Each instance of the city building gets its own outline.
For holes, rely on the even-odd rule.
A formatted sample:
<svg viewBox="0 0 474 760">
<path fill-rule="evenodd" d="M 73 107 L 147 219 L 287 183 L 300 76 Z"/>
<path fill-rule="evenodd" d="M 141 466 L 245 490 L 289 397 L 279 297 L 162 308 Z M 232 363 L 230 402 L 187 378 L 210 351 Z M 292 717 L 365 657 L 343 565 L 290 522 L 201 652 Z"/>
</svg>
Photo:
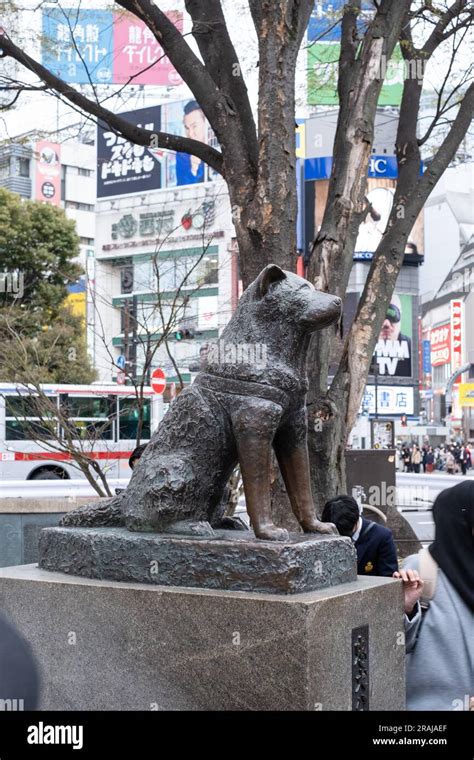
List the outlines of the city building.
<svg viewBox="0 0 474 760">
<path fill-rule="evenodd" d="M 448 274 L 460 255 L 461 251 L 474 233 L 474 163 L 471 161 L 448 168 L 441 178 L 428 199 L 424 207 L 425 227 L 425 253 L 429 266 L 424 267 L 420 276 L 420 291 L 424 301 L 430 301 L 434 298 Z"/>
<path fill-rule="evenodd" d="M 101 381 L 121 380 L 121 370 L 135 377 L 143 375 L 147 349 L 158 345 L 150 369 L 163 368 L 169 383 L 168 392 L 174 393 L 173 384 L 190 383 L 193 373 L 199 370 L 201 358 L 209 341 L 215 339 L 228 321 L 238 298 L 239 287 L 235 241 L 227 189 L 222 179 L 211 182 L 168 190 L 161 190 L 100 201 L 98 205 L 95 258 L 89 262 L 90 308 L 88 312 L 89 345 L 93 346 L 94 359 Z"/>
<path fill-rule="evenodd" d="M 26 199 L 51 203 L 64 209 L 67 217 L 74 220 L 80 241 L 80 261 L 84 266 L 88 251 L 94 249 L 95 229 L 96 161 L 94 140 L 89 132 L 85 132 L 81 139 L 71 136 L 74 132 L 69 129 L 61 133 L 50 134 L 46 140 L 35 132 L 30 132 L 17 136 L 11 141 L 0 144 L 0 185 Z"/>
<path fill-rule="evenodd" d="M 474 440 L 474 334 L 472 328 L 474 324 L 474 233 L 462 250 L 433 298 L 423 304 L 422 338 L 423 342 L 423 359 L 422 394 L 428 420 L 435 425 L 443 425 L 446 437 L 456 436 L 469 440 Z M 472 365 L 454 384 L 451 401 L 446 393 L 448 382 L 457 370 L 468 364 Z"/>
<path fill-rule="evenodd" d="M 350 445 L 356 448 L 369 448 L 377 443 L 377 436 L 388 432 L 392 443 L 400 432 L 402 418 L 408 420 L 409 426 L 419 426 L 420 407 L 418 390 L 419 380 L 419 289 L 420 273 L 424 259 L 424 216 L 422 212 L 417 220 L 411 233 L 391 304 L 377 343 L 358 421 L 351 434 Z M 367 197 L 373 209 L 360 228 L 353 256 L 354 261 L 345 298 L 343 324 L 345 334 L 354 316 L 376 250 L 386 226 L 392 205 L 398 172 L 394 150 L 398 118 L 397 109 L 379 108 L 376 115 L 374 139 L 368 173 Z M 327 201 L 328 188 L 332 165 L 332 152 L 338 116 L 336 108 L 321 108 L 318 115 L 305 120 L 298 128 L 298 193 L 301 209 L 298 218 L 298 246 L 304 259 L 307 263 L 313 240 L 321 226 Z M 334 348 L 332 366 L 335 370 L 340 354 L 343 340 L 333 339 Z"/>
</svg>

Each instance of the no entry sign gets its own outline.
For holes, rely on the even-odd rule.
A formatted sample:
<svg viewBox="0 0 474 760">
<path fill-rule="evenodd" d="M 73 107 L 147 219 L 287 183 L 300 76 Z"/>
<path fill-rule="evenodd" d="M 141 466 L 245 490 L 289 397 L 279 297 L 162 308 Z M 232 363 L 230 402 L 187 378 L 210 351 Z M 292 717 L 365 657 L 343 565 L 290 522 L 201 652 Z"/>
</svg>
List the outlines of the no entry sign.
<svg viewBox="0 0 474 760">
<path fill-rule="evenodd" d="M 166 377 L 164 371 L 160 368 L 154 370 L 151 376 L 151 386 L 156 394 L 162 394 L 166 387 Z"/>
</svg>

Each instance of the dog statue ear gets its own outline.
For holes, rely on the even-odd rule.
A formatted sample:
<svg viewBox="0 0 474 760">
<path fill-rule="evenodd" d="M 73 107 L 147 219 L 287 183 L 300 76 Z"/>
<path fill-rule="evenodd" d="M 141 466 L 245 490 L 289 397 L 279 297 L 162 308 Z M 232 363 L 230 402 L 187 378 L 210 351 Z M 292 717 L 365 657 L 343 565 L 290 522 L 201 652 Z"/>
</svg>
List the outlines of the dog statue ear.
<svg viewBox="0 0 474 760">
<path fill-rule="evenodd" d="M 272 283 L 286 279 L 286 274 L 278 265 L 271 264 L 264 268 L 257 279 L 258 292 L 261 297 L 264 297 L 268 291 L 269 287 Z"/>
</svg>

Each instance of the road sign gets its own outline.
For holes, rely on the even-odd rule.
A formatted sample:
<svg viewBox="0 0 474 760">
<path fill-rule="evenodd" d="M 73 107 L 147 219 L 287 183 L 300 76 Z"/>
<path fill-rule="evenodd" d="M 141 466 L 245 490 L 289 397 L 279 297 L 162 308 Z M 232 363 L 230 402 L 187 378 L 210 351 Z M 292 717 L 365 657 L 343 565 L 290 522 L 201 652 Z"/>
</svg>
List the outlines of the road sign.
<svg viewBox="0 0 474 760">
<path fill-rule="evenodd" d="M 126 369 L 125 368 L 126 358 L 125 360 L 125 355 L 121 354 L 116 360 L 116 365 L 122 370 Z"/>
<path fill-rule="evenodd" d="M 117 375 L 116 380 L 118 384 L 125 384 L 126 378 L 126 373 L 121 370 L 117 372 Z"/>
<path fill-rule="evenodd" d="M 151 376 L 151 386 L 156 394 L 162 394 L 166 387 L 166 377 L 164 371 L 160 368 L 154 370 Z"/>
</svg>

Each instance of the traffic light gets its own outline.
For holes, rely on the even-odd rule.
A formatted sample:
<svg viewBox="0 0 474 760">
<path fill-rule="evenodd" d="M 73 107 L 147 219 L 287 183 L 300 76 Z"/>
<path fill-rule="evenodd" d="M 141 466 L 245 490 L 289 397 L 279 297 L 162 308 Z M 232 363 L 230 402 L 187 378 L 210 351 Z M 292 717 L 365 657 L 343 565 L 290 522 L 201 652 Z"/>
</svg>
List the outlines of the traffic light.
<svg viewBox="0 0 474 760">
<path fill-rule="evenodd" d="M 404 413 L 402 416 L 401 414 L 401 425 L 405 427 L 407 426 L 407 417 Z"/>
</svg>

